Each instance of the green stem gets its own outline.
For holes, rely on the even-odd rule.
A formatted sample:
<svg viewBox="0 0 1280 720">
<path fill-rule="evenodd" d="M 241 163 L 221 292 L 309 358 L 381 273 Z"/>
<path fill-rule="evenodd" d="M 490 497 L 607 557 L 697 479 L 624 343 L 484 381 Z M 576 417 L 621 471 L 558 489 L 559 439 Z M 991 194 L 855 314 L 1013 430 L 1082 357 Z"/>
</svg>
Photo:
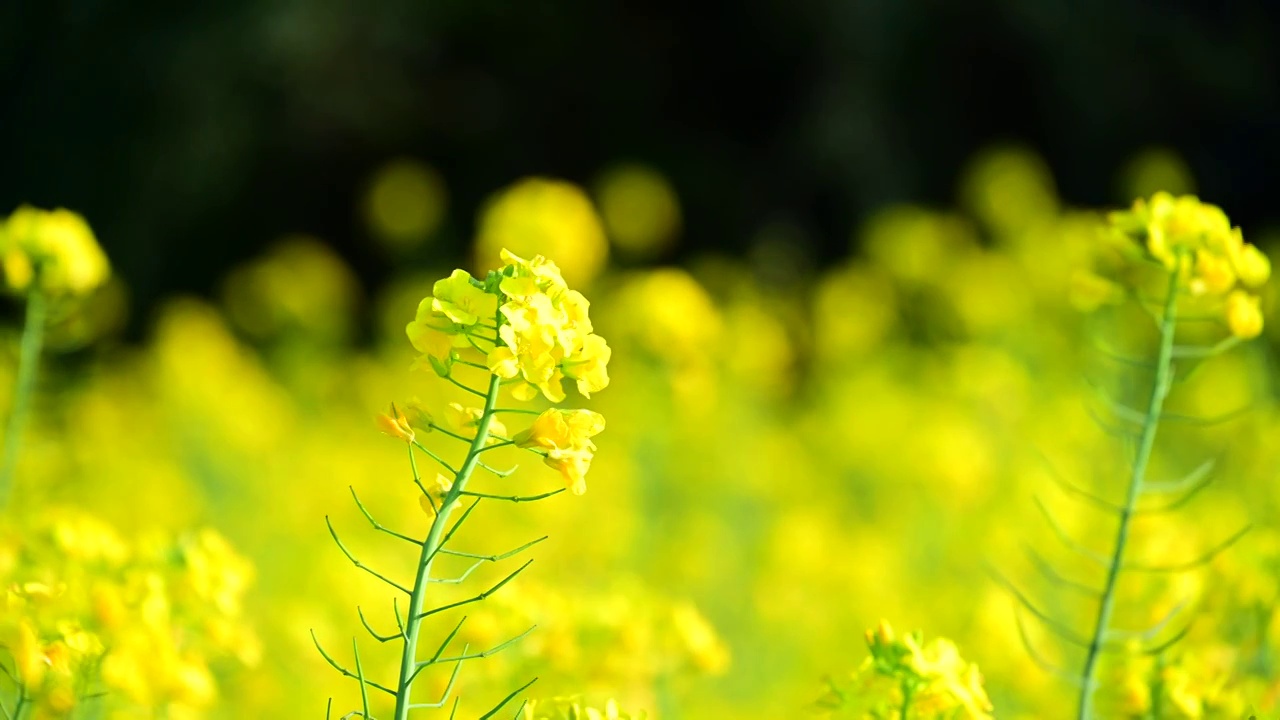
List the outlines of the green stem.
<svg viewBox="0 0 1280 720">
<path fill-rule="evenodd" d="M 1132 518 L 1152 454 L 1160 416 L 1170 384 L 1173 345 L 1176 328 L 1176 309 L 1179 274 L 1176 270 L 1171 273 L 1160 328 L 1160 339 L 1153 386 L 1133 463 L 1124 505 L 1119 509 L 1119 525 L 1094 627 L 1085 662 L 1077 720 L 1092 720 L 1099 661 L 1114 608 L 1117 587 Z"/>
<path fill-rule="evenodd" d="M 480 452 L 484 449 L 500 391 L 500 377 L 491 376 L 482 414 L 477 424 L 476 433 L 465 460 L 455 475 L 453 486 L 444 498 L 423 544 L 406 618 L 405 635 L 398 684 L 394 720 L 407 720 L 411 703 L 410 685 L 417 665 L 418 642 L 423 618 L 426 592 L 429 584 L 431 565 L 439 547 L 451 511 L 458 502 L 470 477 L 477 466 Z"/>
<path fill-rule="evenodd" d="M 21 442 L 21 437 L 35 384 L 39 358 L 42 345 L 46 311 L 44 295 L 37 289 L 33 289 L 28 297 L 25 322 L 21 339 L 19 360 L 14 388 L 13 404 L 5 435 L 3 456 L 0 460 L 0 511 L 7 505 L 12 489 L 12 481 Z"/>
</svg>

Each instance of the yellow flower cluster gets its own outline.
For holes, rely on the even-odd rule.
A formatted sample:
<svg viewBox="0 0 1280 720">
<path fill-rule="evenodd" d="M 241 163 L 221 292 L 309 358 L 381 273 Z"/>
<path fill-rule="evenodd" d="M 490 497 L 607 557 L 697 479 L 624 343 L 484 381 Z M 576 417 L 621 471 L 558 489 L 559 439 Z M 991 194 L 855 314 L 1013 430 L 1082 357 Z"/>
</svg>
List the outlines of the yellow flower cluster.
<svg viewBox="0 0 1280 720">
<path fill-rule="evenodd" d="M 1117 682 L 1124 717 L 1133 719 L 1157 717 L 1152 708 L 1161 707 L 1158 718 L 1246 718 L 1249 704 L 1233 669 L 1237 663 L 1239 652 L 1233 648 L 1223 645 L 1181 652 L 1175 658 L 1160 661 L 1148 655 L 1130 655 L 1122 665 Z"/>
<path fill-rule="evenodd" d="M 527 261 L 504 250 L 501 257 L 508 264 L 502 269 L 499 289 L 506 300 L 500 310 L 505 320 L 499 328 L 502 344 L 489 353 L 488 365 L 495 374 L 506 379 L 521 380 L 511 391 L 517 399 L 532 400 L 540 390 L 551 402 L 562 402 L 565 398 L 562 383 L 565 378 L 576 381 L 578 389 L 585 397 L 608 386 L 607 364 L 612 353 L 603 338 L 593 333 L 588 313 L 589 303 L 581 293 L 568 289 L 555 264 L 541 255 Z"/>
<path fill-rule="evenodd" d="M 0 542 L 0 585 L 7 589 L 0 598 L 0 647 L 9 648 L 12 664 L 5 672 L 18 686 L 0 684 L 0 698 L 10 707 L 8 696 L 23 696 L 39 717 L 68 715 L 91 695 L 104 695 L 96 702 L 112 716 L 145 710 L 174 717 L 198 717 L 216 701 L 218 689 L 209 663 L 230 656 L 246 664 L 256 664 L 260 653 L 255 636 L 242 621 L 241 599 L 252 577 L 252 567 L 211 529 L 175 542 L 155 540 L 127 544 L 111 527 L 85 514 L 65 514 L 29 527 L 10 529 Z"/>
<path fill-rule="evenodd" d="M 1112 213 L 1109 218 L 1113 230 L 1142 244 L 1148 256 L 1161 264 L 1167 271 L 1178 273 L 1185 289 L 1192 296 L 1221 300 L 1224 319 L 1233 336 L 1245 339 L 1255 337 L 1261 333 L 1264 323 L 1257 292 L 1269 279 L 1271 269 L 1268 257 L 1256 247 L 1244 241 L 1240 228 L 1232 226 L 1224 211 L 1191 195 L 1175 196 L 1159 191 L 1149 199 L 1137 199 L 1130 210 Z"/>
<path fill-rule="evenodd" d="M 0 226 L 0 256 L 6 284 L 11 291 L 24 293 L 34 286 L 46 293 L 80 295 L 90 292 L 105 282 L 110 273 L 109 263 L 87 222 L 78 214 L 65 209 L 47 211 L 24 205 L 13 212 Z"/>
<path fill-rule="evenodd" d="M 982 677 L 976 665 L 964 661 L 954 643 L 944 638 L 936 638 L 925 644 L 921 632 L 913 632 L 899 638 L 887 622 L 882 621 L 877 628 L 866 632 L 866 639 L 871 655 L 855 675 L 856 689 L 851 692 L 832 686 L 830 693 L 819 701 L 819 707 L 833 711 L 847 709 L 851 702 L 869 706 L 873 713 L 893 711 L 893 717 L 938 718 L 966 718 L 970 720 L 991 720 L 993 708 L 982 684 Z"/>
<path fill-rule="evenodd" d="M 580 292 L 568 288 L 555 263 L 541 255 L 526 260 L 504 249 L 501 253 L 505 265 L 480 281 L 461 269 L 434 284 L 432 296 L 420 301 L 415 319 L 406 328 L 408 339 L 421 355 L 415 365 L 431 367 L 440 377 L 451 378 L 457 364 L 489 370 L 516 400 L 531 401 L 540 395 L 557 404 L 566 400 L 564 382 L 571 379 L 584 397 L 607 387 L 610 349 L 604 338 L 594 333 L 588 311 L 589 303 Z M 509 441 L 543 456 L 546 464 L 561 473 L 571 491 L 582 495 L 595 448 L 591 438 L 604 430 L 604 417 L 591 411 L 550 409 L 539 415 L 530 426 Z M 428 430 L 436 426 L 431 414 L 412 400 L 408 416 L 395 408 L 376 419 L 384 433 L 411 443 L 415 441 L 415 428 Z M 451 403 L 443 414 L 448 426 L 459 433 L 478 428 L 484 410 Z M 498 419 L 489 417 L 490 443 L 506 442 L 507 429 Z"/>
</svg>

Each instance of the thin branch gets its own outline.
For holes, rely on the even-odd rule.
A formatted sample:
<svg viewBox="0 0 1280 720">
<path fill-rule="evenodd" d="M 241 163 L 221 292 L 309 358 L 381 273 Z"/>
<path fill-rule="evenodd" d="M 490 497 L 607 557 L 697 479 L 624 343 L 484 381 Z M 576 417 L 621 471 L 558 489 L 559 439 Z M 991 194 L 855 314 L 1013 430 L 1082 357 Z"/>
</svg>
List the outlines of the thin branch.
<svg viewBox="0 0 1280 720">
<path fill-rule="evenodd" d="M 1134 572 L 1145 572 L 1166 573 L 1183 572 L 1196 569 L 1210 562 L 1218 555 L 1228 549 L 1238 541 L 1251 530 L 1251 525 L 1246 525 L 1226 540 L 1197 558 L 1187 562 L 1168 565 L 1126 564 L 1122 565 L 1123 570 Z"/>
<path fill-rule="evenodd" d="M 407 588 L 372 569 L 356 558 L 344 545 L 339 538 L 331 523 L 330 518 L 326 515 L 325 520 L 332 537 L 342 552 L 357 568 L 361 569 L 382 581 L 403 592 L 407 595 L 411 595 L 411 591 Z"/>
<path fill-rule="evenodd" d="M 1156 623 L 1144 630 L 1136 631 L 1113 629 L 1107 632 L 1106 637 L 1122 642 L 1136 639 L 1146 641 L 1150 641 L 1156 637 L 1184 610 L 1190 605 L 1190 601 L 1184 599 L 1172 608 Z"/>
<path fill-rule="evenodd" d="M 438 455 L 423 445 L 416 438 L 412 442 L 413 446 L 439 464 L 451 474 L 456 476 L 458 471 L 450 464 L 444 460 Z"/>
<path fill-rule="evenodd" d="M 446 687 L 443 691 L 440 700 L 434 703 L 423 703 L 409 704 L 408 710 L 419 709 L 437 709 L 442 708 L 446 705 L 451 694 L 462 665 L 462 660 L 456 662 Z M 415 668 L 414 676 L 415 676 L 421 668 Z M 469 646 L 464 644 L 464 654 Z"/>
<path fill-rule="evenodd" d="M 523 686 L 518 688 L 503 699 L 492 709 L 480 717 L 479 720 L 487 720 L 495 715 L 503 707 L 520 693 L 526 690 L 536 682 L 539 678 L 535 678 Z"/>
<path fill-rule="evenodd" d="M 402 620 L 398 606 L 398 597 L 394 596 L 392 597 L 393 604 L 393 613 L 395 618 L 396 624 L 401 636 L 407 640 L 407 635 L 405 629 L 403 620 Z"/>
<path fill-rule="evenodd" d="M 1258 407 L 1256 403 L 1249 403 L 1236 409 L 1215 415 L 1209 416 L 1200 416 L 1172 413 L 1162 414 L 1161 419 L 1168 422 L 1177 422 L 1202 427 L 1215 425 L 1237 419 L 1254 411 Z"/>
<path fill-rule="evenodd" d="M 467 392 L 482 398 L 487 398 L 487 394 L 471 387 L 455 379 L 451 376 L 444 376 L 445 380 Z"/>
<path fill-rule="evenodd" d="M 1130 440 L 1138 436 L 1139 432 L 1133 430 L 1120 427 L 1108 421 L 1092 407 L 1086 407 L 1086 412 L 1105 434 L 1114 437 L 1126 440 Z"/>
<path fill-rule="evenodd" d="M 471 654 L 467 654 L 467 647 L 464 647 L 463 655 L 431 661 L 424 661 L 421 665 L 425 667 L 435 664 L 443 664 L 451 662 L 460 662 L 465 660 L 480 659 L 486 658 L 498 653 L 530 634 L 538 626 L 534 625 L 525 631 L 514 637 L 513 637 L 486 651 Z"/>
<path fill-rule="evenodd" d="M 1178 498 L 1157 506 L 1136 509 L 1134 514 L 1155 514 L 1174 511 L 1187 504 L 1212 483 L 1214 476 L 1210 473 L 1205 473 L 1198 483 Z"/>
<path fill-rule="evenodd" d="M 1240 338 L 1233 335 L 1222 340 L 1209 347 L 1193 346 L 1173 346 L 1171 350 L 1171 359 L 1200 359 L 1213 357 L 1229 350 L 1242 342 Z"/>
<path fill-rule="evenodd" d="M 442 550 L 441 554 L 459 557 L 497 562 L 511 557 L 535 545 L 548 539 L 550 536 L 543 536 L 505 553 L 494 555 L 483 555 L 467 553 L 458 551 Z"/>
<path fill-rule="evenodd" d="M 490 588 L 478 595 L 468 599 L 447 604 L 424 612 L 416 617 L 415 620 L 420 620 L 434 614 L 454 608 L 472 603 L 481 601 L 487 598 L 513 579 L 527 568 L 534 561 L 530 559 L 510 574 Z"/>
<path fill-rule="evenodd" d="M 464 512 L 449 530 L 445 534 L 441 541 L 436 547 L 434 551 L 423 562 L 428 563 L 432 561 L 436 555 L 446 551 L 444 549 L 453 536 L 468 518 L 477 505 L 481 502 L 482 498 L 477 498 L 473 503 L 466 508 Z"/>
<path fill-rule="evenodd" d="M 1069 579 L 1062 575 L 1042 556 L 1029 545 L 1025 545 L 1024 549 L 1033 564 L 1042 575 L 1055 584 L 1072 589 L 1095 598 L 1101 596 L 1101 590 L 1086 584 Z"/>
<path fill-rule="evenodd" d="M 564 492 L 566 488 L 560 488 L 556 490 L 532 496 L 508 496 L 462 491 L 459 495 L 505 501 L 515 503 L 532 502 L 552 497 Z"/>
<path fill-rule="evenodd" d="M 430 660 L 415 663 L 415 666 L 404 682 L 403 687 L 406 689 L 411 685 L 416 677 L 426 668 L 436 663 L 447 647 L 456 636 L 468 616 L 463 616 L 454 628 L 444 639 L 440 644 Z"/>
<path fill-rule="evenodd" d="M 1210 458 L 1177 480 L 1154 482 L 1145 482 L 1140 490 L 1146 494 L 1169 493 L 1178 493 L 1201 482 L 1214 471 L 1217 463 L 1217 458 Z"/>
<path fill-rule="evenodd" d="M 385 643 L 402 636 L 401 634 L 382 635 L 376 632 L 371 626 L 363 614 L 362 609 L 357 605 L 357 610 L 360 621 L 366 630 L 374 639 L 380 643 Z"/>
<path fill-rule="evenodd" d="M 313 628 L 310 632 L 315 646 L 322 656 L 330 666 L 345 676 L 354 679 L 359 679 L 358 675 L 339 664 L 326 652 L 319 642 Z M 365 681 L 369 686 L 387 693 L 393 697 L 397 694 L 389 688 L 373 681 L 365 679 Z"/>
<path fill-rule="evenodd" d="M 353 637 L 353 651 L 361 696 L 363 717 L 367 720 L 371 718 L 369 698 L 367 690 L 368 686 L 362 670 L 362 666 L 358 650 L 358 644 Z"/>
<path fill-rule="evenodd" d="M 1116 362 L 1148 370 L 1154 370 L 1155 364 L 1151 361 L 1143 358 L 1127 355 L 1104 343 L 1096 339 L 1093 344 L 1095 350 L 1105 357 Z"/>
<path fill-rule="evenodd" d="M 394 531 L 382 525 L 377 521 L 373 517 L 362 503 L 353 487 L 349 486 L 351 494 L 360 511 L 376 530 L 380 531 L 420 547 L 422 546 L 422 542 L 411 537 Z"/>
<path fill-rule="evenodd" d="M 477 459 L 477 465 L 481 468 L 485 470 L 499 478 L 506 478 L 513 474 L 520 467 L 517 465 L 505 471 L 498 470 Z"/>
<path fill-rule="evenodd" d="M 1102 498 L 1087 490 L 1076 485 L 1067 479 L 1053 463 L 1042 452 L 1037 452 L 1049 473 L 1052 480 L 1066 492 L 1086 500 L 1100 508 L 1118 514 L 1121 510 L 1120 506 Z"/>
<path fill-rule="evenodd" d="M 989 568 L 989 571 L 997 582 L 1005 587 L 1023 607 L 1040 620 L 1049 629 L 1069 643 L 1085 648 L 1089 647 L 1089 642 L 1075 633 L 1072 629 L 1041 610 L 1033 603 L 1010 581 L 993 568 Z"/>
<path fill-rule="evenodd" d="M 1185 638 L 1194 624 L 1194 617 L 1188 621 L 1188 622 L 1181 630 L 1159 645 L 1142 650 L 1143 654 L 1154 656 L 1158 656 Z"/>
<path fill-rule="evenodd" d="M 1086 376 L 1084 382 L 1096 396 L 1116 418 L 1140 426 L 1146 422 L 1146 416 L 1140 411 L 1128 406 L 1112 397 L 1106 389 Z"/>
<path fill-rule="evenodd" d="M 438 578 L 427 578 L 428 583 L 449 584 L 460 584 L 466 580 L 472 573 L 477 568 L 483 564 L 486 560 L 477 560 L 461 575 L 455 578 L 448 579 Z"/>
<path fill-rule="evenodd" d="M 1034 663 L 1050 674 L 1076 687 L 1084 687 L 1085 683 L 1083 678 L 1058 667 L 1047 660 L 1037 651 L 1030 641 L 1019 607 L 1015 605 L 1014 610 L 1015 623 L 1022 643 Z"/>
<path fill-rule="evenodd" d="M 1104 557 L 1075 541 L 1055 520 L 1041 499 L 1037 497 L 1035 502 L 1053 532 L 1065 546 L 1086 558 L 1105 568 L 1109 565 L 1109 561 Z"/>
<path fill-rule="evenodd" d="M 443 435 L 456 439 L 469 445 L 474 441 L 474 437 L 468 437 L 452 431 L 432 422 L 431 428 L 435 431 Z"/>
</svg>

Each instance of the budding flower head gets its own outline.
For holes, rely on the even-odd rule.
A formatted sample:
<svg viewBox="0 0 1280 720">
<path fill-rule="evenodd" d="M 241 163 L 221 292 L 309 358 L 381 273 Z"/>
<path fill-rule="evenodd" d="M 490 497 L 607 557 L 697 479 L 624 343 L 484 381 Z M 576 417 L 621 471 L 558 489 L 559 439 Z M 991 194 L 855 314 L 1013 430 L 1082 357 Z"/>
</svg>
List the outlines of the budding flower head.
<svg viewBox="0 0 1280 720">
<path fill-rule="evenodd" d="M 1176 275 L 1178 285 L 1184 293 L 1220 311 L 1224 321 L 1233 336 L 1243 339 L 1255 337 L 1262 332 L 1263 320 L 1257 292 L 1269 280 L 1271 269 L 1270 260 L 1258 248 L 1244 241 L 1241 229 L 1232 226 L 1222 210 L 1191 195 L 1175 196 L 1161 192 L 1148 199 L 1137 199 L 1129 210 L 1111 213 L 1108 218 L 1112 233 L 1136 244 L 1145 256 Z"/>
<path fill-rule="evenodd" d="M 612 353 L 604 339 L 593 333 L 587 298 L 567 286 L 556 263 L 539 254 L 527 259 L 503 249 L 500 255 L 505 265 L 480 281 L 460 269 L 434 284 L 432 296 L 421 301 L 414 321 L 405 328 L 410 341 L 421 354 L 415 366 L 428 367 L 443 377 L 450 377 L 454 363 L 465 353 L 482 353 L 488 370 L 508 382 L 513 398 L 530 401 L 540 394 L 555 403 L 565 400 L 564 380 L 575 381 L 578 391 L 586 397 L 608 386 L 607 364 Z"/>
<path fill-rule="evenodd" d="M 376 422 L 383 433 L 409 443 L 414 442 L 415 434 L 407 417 L 397 409 L 394 403 L 391 403 L 389 414 L 379 414 L 376 418 Z"/>
</svg>

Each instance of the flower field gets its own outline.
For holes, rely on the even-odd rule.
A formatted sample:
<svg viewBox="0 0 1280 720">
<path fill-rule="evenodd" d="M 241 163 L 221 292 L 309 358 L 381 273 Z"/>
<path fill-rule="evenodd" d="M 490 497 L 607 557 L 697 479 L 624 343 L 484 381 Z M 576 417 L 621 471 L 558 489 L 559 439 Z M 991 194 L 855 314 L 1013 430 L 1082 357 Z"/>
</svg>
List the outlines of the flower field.
<svg viewBox="0 0 1280 720">
<path fill-rule="evenodd" d="M 660 263 L 680 226 L 680 198 L 657 170 L 621 166 L 592 189 L 536 177 L 494 190 L 461 263 L 432 243 L 448 179 L 415 162 L 388 165 L 360 201 L 391 276 L 371 288 L 320 238 L 289 235 L 231 273 L 211 297 L 173 297 L 156 313 L 142 342 L 120 340 L 128 279 L 110 272 L 111 241 L 73 212 L 19 208 L 0 225 L 0 254 L 11 307 L 0 371 L 0 408 L 7 416 L 0 470 L 0 707 L 5 718 L 991 718 L 1235 718 L 1280 716 L 1280 483 L 1276 295 L 1269 282 L 1273 241 L 1190 194 L 1190 178 L 1137 172 L 1126 189 L 1133 204 L 1077 209 L 1059 200 L 1049 168 L 1028 150 L 999 146 L 972 158 L 951 207 L 886 206 L 856 230 L 846 259 L 820 269 L 781 238 L 762 238 L 747 257 L 702 254 Z"/>
</svg>

